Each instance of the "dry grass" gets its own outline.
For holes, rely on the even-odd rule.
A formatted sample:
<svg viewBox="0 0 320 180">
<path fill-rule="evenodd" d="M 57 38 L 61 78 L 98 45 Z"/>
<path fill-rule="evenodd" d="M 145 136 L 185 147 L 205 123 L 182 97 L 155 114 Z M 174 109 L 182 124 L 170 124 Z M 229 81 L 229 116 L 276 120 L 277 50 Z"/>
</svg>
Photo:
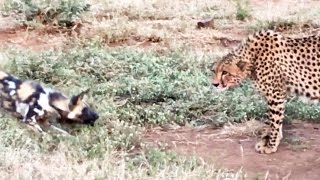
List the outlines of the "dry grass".
<svg viewBox="0 0 320 180">
<path fill-rule="evenodd" d="M 261 129 L 264 125 L 263 122 L 255 120 L 256 119 L 252 119 L 239 124 L 233 124 L 229 123 L 225 125 L 221 131 L 221 134 L 218 134 L 218 136 L 224 135 L 228 136 L 237 135 L 246 135 L 250 136 L 255 135 L 257 134 L 257 130 Z"/>
<path fill-rule="evenodd" d="M 179 48 L 188 47 L 195 49 L 210 50 L 215 45 L 219 45 L 219 40 L 217 43 L 215 39 L 220 37 L 221 33 L 215 29 L 199 30 L 196 27 L 196 22 L 204 18 L 213 17 L 219 19 L 216 26 L 218 29 L 221 22 L 222 25 L 229 21 L 226 17 L 232 16 L 233 12 L 232 6 L 229 2 L 213 1 L 193 1 L 189 2 L 185 1 L 150 1 L 146 2 L 137 0 L 127 2 L 115 1 L 102 2 L 98 1 L 92 8 L 94 13 L 85 17 L 86 21 L 93 23 L 89 26 L 84 26 L 81 32 L 88 32 L 90 37 L 98 36 L 111 46 L 126 45 L 145 48 L 150 47 L 153 49 L 170 50 Z M 147 41 L 153 37 L 160 39 L 158 42 Z M 84 38 L 89 35 L 85 33 Z"/>
<path fill-rule="evenodd" d="M 5 52 L 2 52 L 0 49 L 0 69 L 3 70 L 4 68 L 8 63 L 8 61 L 9 61 Z"/>
<path fill-rule="evenodd" d="M 17 151 L 13 149 L 1 147 L 0 159 L 1 161 L 0 172 L 3 179 L 67 179 L 147 179 L 189 179 L 200 178 L 231 179 L 242 179 L 242 171 L 235 172 L 222 170 L 217 171 L 214 167 L 204 164 L 190 168 L 177 165 L 173 165 L 168 162 L 167 161 L 164 168 L 156 167 L 154 176 L 145 176 L 150 173 L 150 168 L 144 168 L 154 166 L 143 160 L 142 166 L 138 169 L 131 169 L 132 163 L 127 161 L 128 157 L 124 151 L 122 155 L 120 152 L 109 152 L 99 159 L 80 160 L 72 155 L 64 145 L 60 145 L 54 153 L 44 154 L 32 153 L 27 149 Z M 142 159 L 147 158 L 142 155 L 141 154 Z"/>
</svg>

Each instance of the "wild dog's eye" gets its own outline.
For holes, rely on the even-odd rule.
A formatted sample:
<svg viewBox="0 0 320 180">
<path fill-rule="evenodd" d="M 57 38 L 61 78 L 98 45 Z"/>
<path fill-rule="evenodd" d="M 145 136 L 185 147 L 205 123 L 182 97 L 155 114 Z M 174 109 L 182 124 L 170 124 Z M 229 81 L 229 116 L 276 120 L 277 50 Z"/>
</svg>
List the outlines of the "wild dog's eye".
<svg viewBox="0 0 320 180">
<path fill-rule="evenodd" d="M 211 69 L 211 72 L 215 74 L 215 70 L 213 69 Z"/>
<path fill-rule="evenodd" d="M 223 75 L 225 75 L 229 73 L 227 71 L 223 71 L 222 74 Z"/>
</svg>

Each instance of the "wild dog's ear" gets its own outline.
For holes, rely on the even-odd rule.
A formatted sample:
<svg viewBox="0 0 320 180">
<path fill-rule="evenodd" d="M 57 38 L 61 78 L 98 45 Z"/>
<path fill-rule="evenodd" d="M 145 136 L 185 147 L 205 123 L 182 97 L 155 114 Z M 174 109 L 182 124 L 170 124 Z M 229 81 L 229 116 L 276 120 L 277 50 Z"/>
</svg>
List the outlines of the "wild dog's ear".
<svg viewBox="0 0 320 180">
<path fill-rule="evenodd" d="M 79 94 L 78 96 L 79 100 L 82 100 L 86 94 L 88 94 L 90 90 L 90 88 L 87 89 Z"/>
<path fill-rule="evenodd" d="M 88 93 L 90 89 L 88 89 L 82 92 L 78 95 L 74 96 L 72 96 L 69 104 L 70 109 L 74 109 L 72 107 L 77 105 L 83 100 L 84 96 Z"/>
</svg>

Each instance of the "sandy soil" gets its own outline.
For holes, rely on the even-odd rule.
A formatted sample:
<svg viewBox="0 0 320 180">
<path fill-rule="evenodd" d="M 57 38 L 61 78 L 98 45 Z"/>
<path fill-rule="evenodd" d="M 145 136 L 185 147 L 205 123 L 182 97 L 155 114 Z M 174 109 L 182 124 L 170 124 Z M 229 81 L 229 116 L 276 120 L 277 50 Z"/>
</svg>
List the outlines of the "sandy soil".
<svg viewBox="0 0 320 180">
<path fill-rule="evenodd" d="M 171 151 L 190 156 L 192 155 L 203 158 L 204 161 L 213 163 L 222 168 L 237 170 L 241 169 L 247 173 L 249 180 L 258 177 L 264 179 L 282 179 L 311 180 L 315 180 L 319 178 L 320 162 L 319 154 L 320 152 L 320 124 L 314 124 L 303 122 L 296 122 L 284 127 L 284 138 L 281 143 L 277 152 L 270 155 L 259 154 L 255 152 L 254 145 L 257 140 L 256 136 L 248 134 L 226 134 L 224 129 L 215 129 L 206 128 L 202 129 L 192 128 L 181 128 L 173 130 L 153 129 L 147 130 L 144 137 L 146 141 L 155 144 L 167 144 L 167 149 Z"/>
</svg>

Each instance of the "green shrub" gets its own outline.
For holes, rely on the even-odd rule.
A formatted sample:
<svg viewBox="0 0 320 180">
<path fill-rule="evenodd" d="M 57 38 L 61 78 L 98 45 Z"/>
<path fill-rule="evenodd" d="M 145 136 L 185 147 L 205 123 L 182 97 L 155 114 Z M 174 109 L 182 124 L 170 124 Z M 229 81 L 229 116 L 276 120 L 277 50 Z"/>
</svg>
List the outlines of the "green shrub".
<svg viewBox="0 0 320 180">
<path fill-rule="evenodd" d="M 52 24 L 61 26 L 66 27 L 70 27 L 74 25 L 75 20 L 81 17 L 84 12 L 89 10 L 90 5 L 86 4 L 84 0 L 48 0 L 44 1 L 36 0 L 9 0 L 4 3 L 3 8 L 5 15 L 10 15 L 8 14 L 14 13 L 18 20 L 24 24 L 28 25 L 32 24 L 31 22 L 39 23 L 44 24 Z"/>
</svg>

